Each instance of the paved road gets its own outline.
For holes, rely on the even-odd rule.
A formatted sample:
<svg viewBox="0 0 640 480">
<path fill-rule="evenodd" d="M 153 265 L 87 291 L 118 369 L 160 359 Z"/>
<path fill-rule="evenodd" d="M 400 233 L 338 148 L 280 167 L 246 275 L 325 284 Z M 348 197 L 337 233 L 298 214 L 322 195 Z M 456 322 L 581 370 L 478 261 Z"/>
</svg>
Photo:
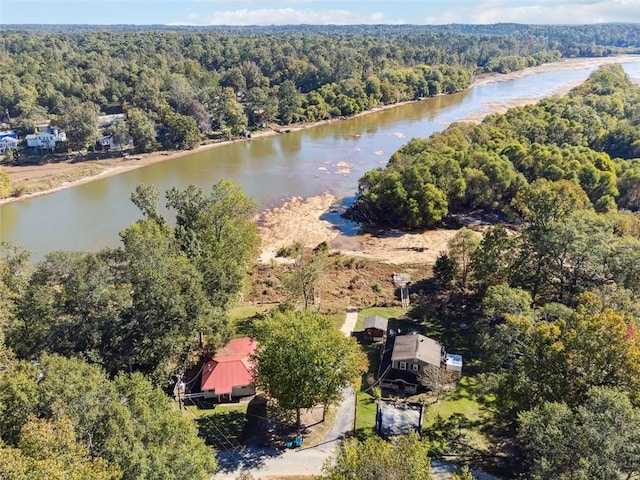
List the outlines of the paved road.
<svg viewBox="0 0 640 480">
<path fill-rule="evenodd" d="M 281 451 L 269 448 L 246 447 L 242 452 L 217 452 L 219 471 L 214 478 L 218 480 L 233 480 L 243 471 L 249 471 L 256 479 L 271 475 L 317 475 L 321 474 L 323 464 L 330 456 L 341 440 L 352 431 L 353 414 L 355 406 L 355 392 L 350 388 L 343 393 L 343 399 L 338 408 L 335 422 L 323 441 L 318 445 L 312 447 Z"/>
<path fill-rule="evenodd" d="M 248 471 L 257 479 L 270 475 L 321 475 L 323 465 L 346 435 L 352 432 L 355 406 L 355 392 L 349 387 L 343 391 L 343 399 L 339 405 L 334 423 L 323 441 L 318 445 L 312 447 L 281 451 L 270 448 L 247 447 L 241 452 L 217 452 L 217 458 L 219 470 L 214 479 L 219 480 L 233 480 L 243 471 Z M 350 336 L 351 332 L 355 327 L 358 317 L 358 309 L 348 306 L 345 321 L 341 329 L 345 335 Z"/>
<path fill-rule="evenodd" d="M 352 432 L 355 406 L 355 393 L 352 388 L 346 388 L 343 393 L 343 401 L 339 404 L 334 423 L 323 441 L 317 446 L 282 451 L 270 448 L 247 447 L 241 452 L 217 452 L 217 458 L 219 469 L 214 480 L 235 480 L 242 471 L 248 471 L 256 480 L 268 476 L 299 475 L 321 475 L 323 465 L 333 452 L 343 438 Z M 445 462 L 432 462 L 434 478 L 440 480 L 446 480 L 451 479 L 456 465 Z M 355 327 L 358 317 L 358 309 L 348 306 L 345 322 L 340 330 L 348 337 Z M 480 480 L 500 480 L 489 475 L 474 471 L 474 475 Z"/>
</svg>

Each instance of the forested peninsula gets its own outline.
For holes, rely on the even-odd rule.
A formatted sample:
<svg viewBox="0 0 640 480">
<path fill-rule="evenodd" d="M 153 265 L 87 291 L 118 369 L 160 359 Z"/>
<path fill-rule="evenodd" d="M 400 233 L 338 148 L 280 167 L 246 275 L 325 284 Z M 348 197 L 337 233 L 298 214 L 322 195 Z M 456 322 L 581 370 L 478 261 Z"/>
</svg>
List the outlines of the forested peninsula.
<svg viewBox="0 0 640 480">
<path fill-rule="evenodd" d="M 429 227 L 439 224 L 448 214 L 478 210 L 500 210 L 515 198 L 526 196 L 528 191 L 544 181 L 564 183 L 567 188 L 576 188 L 596 210 L 602 212 L 618 208 L 637 211 L 640 206 L 638 178 L 640 174 L 637 158 L 640 153 L 640 123 L 637 112 L 640 105 L 640 91 L 631 82 L 620 65 L 608 65 L 602 67 L 583 84 L 562 98 L 547 99 L 537 104 L 511 109 L 505 114 L 488 116 L 480 125 L 457 123 L 427 139 L 413 139 L 394 154 L 385 168 L 373 170 L 360 179 L 357 199 L 347 215 L 359 221 L 397 227 Z"/>
<path fill-rule="evenodd" d="M 564 98 L 546 99 L 534 105 L 510 109 L 506 114 L 488 116 L 480 125 L 457 123 L 427 139 L 414 139 L 393 155 L 387 167 L 369 172 L 360 181 L 359 195 L 349 214 L 358 219 L 405 228 L 441 225 L 446 216 L 492 218 L 490 227 L 461 227 L 434 264 L 433 277 L 414 287 L 417 305 L 410 317 L 421 318 L 431 328 L 443 328 L 443 336 L 480 370 L 481 400 L 492 406 L 495 417 L 484 425 L 497 435 L 489 456 L 472 446 L 469 435 L 477 431 L 464 415 L 437 422 L 427 436 L 442 445 L 442 452 L 467 458 L 482 457 L 490 463 L 505 454 L 503 469 L 528 478 L 634 478 L 640 470 L 638 450 L 640 446 L 640 338 L 637 331 L 640 318 L 640 207 L 639 120 L 640 87 L 631 83 L 619 64 L 602 66 Z"/>
</svg>

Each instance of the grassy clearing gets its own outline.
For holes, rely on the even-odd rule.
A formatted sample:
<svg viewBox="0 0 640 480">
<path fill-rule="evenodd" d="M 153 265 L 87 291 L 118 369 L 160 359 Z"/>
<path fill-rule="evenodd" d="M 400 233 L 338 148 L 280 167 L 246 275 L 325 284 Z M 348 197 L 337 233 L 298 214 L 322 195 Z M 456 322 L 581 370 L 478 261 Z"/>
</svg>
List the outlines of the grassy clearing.
<svg viewBox="0 0 640 480">
<path fill-rule="evenodd" d="M 214 415 L 223 415 L 232 412 L 237 412 L 246 413 L 247 409 L 247 403 L 232 404 L 217 404 L 212 408 L 203 408 L 193 405 L 189 405 L 184 407 L 193 418 L 202 418 Z"/>
<path fill-rule="evenodd" d="M 436 427 L 440 420 L 448 421 L 455 417 L 459 421 L 460 431 L 467 437 L 469 446 L 474 449 L 484 451 L 489 450 L 490 442 L 484 428 L 491 423 L 494 416 L 494 398 L 490 396 L 485 396 L 481 393 L 477 379 L 473 377 L 462 377 L 457 386 L 456 390 L 447 394 L 443 400 L 426 408 L 423 420 L 423 428 L 427 430 Z"/>
<path fill-rule="evenodd" d="M 406 318 L 407 311 L 399 306 L 392 306 L 390 307 L 372 307 L 363 309 L 359 312 L 358 321 L 355 328 L 355 331 L 363 331 L 364 321 L 366 317 L 378 315 L 390 319 L 401 319 Z"/>
<path fill-rule="evenodd" d="M 356 409 L 356 434 L 357 438 L 362 439 L 375 435 L 376 413 L 376 407 L 375 398 L 363 392 L 357 392 L 356 395 L 357 402 Z"/>
</svg>

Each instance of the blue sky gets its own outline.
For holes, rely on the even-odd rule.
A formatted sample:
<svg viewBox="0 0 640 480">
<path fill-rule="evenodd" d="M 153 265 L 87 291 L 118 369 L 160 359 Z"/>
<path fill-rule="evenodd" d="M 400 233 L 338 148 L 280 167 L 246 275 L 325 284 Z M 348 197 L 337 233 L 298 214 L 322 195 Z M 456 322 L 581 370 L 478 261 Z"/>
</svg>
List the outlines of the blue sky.
<svg viewBox="0 0 640 480">
<path fill-rule="evenodd" d="M 194 25 L 348 24 L 395 24 L 400 23 L 423 24 L 515 22 L 519 23 L 564 24 L 611 22 L 640 22 L 640 0 L 395 0 L 345 0 L 341 1 L 323 0 L 0 0 L 0 23 L 11 24 L 31 23 L 44 24 L 143 24 Z"/>
</svg>

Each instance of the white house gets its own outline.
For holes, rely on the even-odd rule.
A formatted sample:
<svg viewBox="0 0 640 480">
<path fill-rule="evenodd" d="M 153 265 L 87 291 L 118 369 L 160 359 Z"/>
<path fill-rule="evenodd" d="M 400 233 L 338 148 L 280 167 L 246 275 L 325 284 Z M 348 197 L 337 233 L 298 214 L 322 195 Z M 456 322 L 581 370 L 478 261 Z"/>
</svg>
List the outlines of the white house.
<svg viewBox="0 0 640 480">
<path fill-rule="evenodd" d="M 105 135 L 100 138 L 98 142 L 101 146 L 103 150 L 121 149 L 128 146 L 132 144 L 132 140 L 130 136 L 125 144 L 120 144 L 116 142 L 113 135 Z"/>
<path fill-rule="evenodd" d="M 7 136 L 0 139 L 0 154 L 4 154 L 5 153 L 7 149 L 16 149 L 18 144 L 18 140 L 12 137 L 8 136 Z"/>
<path fill-rule="evenodd" d="M 66 133 L 58 127 L 47 126 L 45 130 L 32 134 L 26 136 L 25 138 L 28 147 L 31 147 L 43 149 L 54 149 L 57 143 L 67 141 Z"/>
<path fill-rule="evenodd" d="M 54 149 L 56 144 L 56 137 L 54 134 L 46 132 L 39 132 L 41 133 L 30 134 L 25 137 L 26 142 L 28 147 L 31 147 L 45 149 Z"/>
</svg>

